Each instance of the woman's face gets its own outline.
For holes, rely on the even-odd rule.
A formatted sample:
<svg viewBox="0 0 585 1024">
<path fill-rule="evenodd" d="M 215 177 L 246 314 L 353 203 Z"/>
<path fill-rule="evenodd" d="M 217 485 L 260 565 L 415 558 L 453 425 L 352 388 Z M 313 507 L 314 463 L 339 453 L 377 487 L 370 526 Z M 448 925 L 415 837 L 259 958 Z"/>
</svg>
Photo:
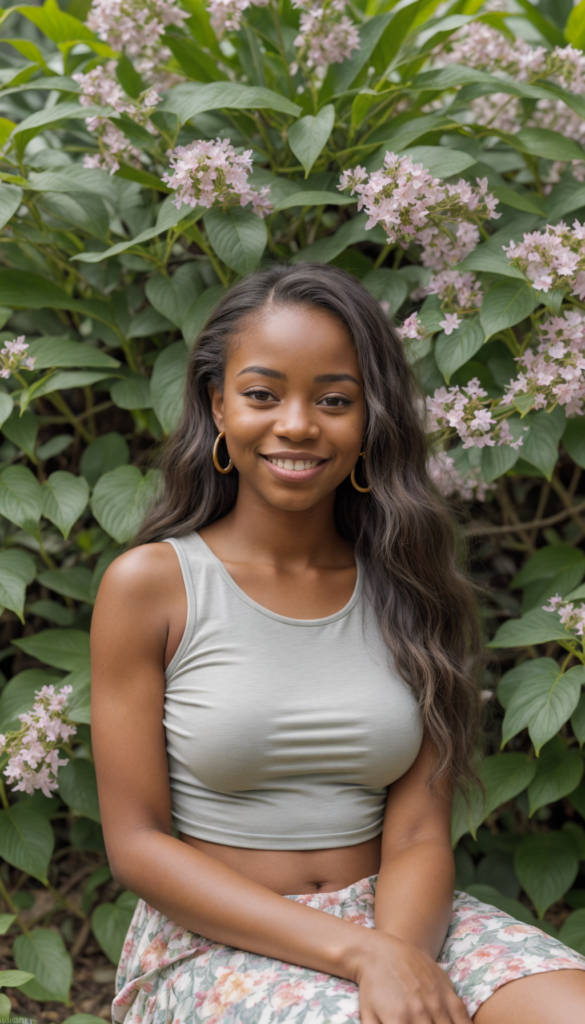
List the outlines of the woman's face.
<svg viewBox="0 0 585 1024">
<path fill-rule="evenodd" d="M 224 430 L 228 452 L 240 475 L 240 488 L 247 485 L 270 504 L 283 510 L 298 511 L 310 508 L 325 498 L 351 473 L 360 455 L 364 424 L 363 384 L 356 354 L 347 330 L 337 319 L 323 311 L 296 306 L 274 308 L 250 320 L 233 340 L 227 366 L 223 394 L 213 387 L 208 388 L 215 422 L 219 431 Z"/>
</svg>

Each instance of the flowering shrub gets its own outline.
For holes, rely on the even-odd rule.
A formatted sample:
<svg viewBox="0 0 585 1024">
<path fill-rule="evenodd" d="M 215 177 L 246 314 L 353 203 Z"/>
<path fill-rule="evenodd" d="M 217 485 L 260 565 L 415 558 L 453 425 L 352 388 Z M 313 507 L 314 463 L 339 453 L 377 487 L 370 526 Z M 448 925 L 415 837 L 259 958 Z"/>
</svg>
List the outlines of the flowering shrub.
<svg viewBox="0 0 585 1024">
<path fill-rule="evenodd" d="M 113 964 L 118 960 L 136 897 L 126 892 L 91 911 L 101 886 L 110 883 L 92 758 L 88 629 L 102 573 L 132 538 L 160 480 L 150 458 L 180 415 L 186 355 L 221 295 L 239 276 L 275 259 L 332 262 L 357 274 L 395 324 L 421 386 L 420 410 L 429 438 L 429 475 L 463 522 L 473 573 L 485 582 L 488 643 L 482 692 L 490 708 L 487 748 L 479 766 L 488 794 L 468 811 L 457 798 L 452 823 L 458 885 L 585 950 L 584 611 L 585 468 L 585 38 L 579 4 L 565 25 L 561 4 L 473 4 L 368 0 L 93 0 L 85 21 L 49 1 L 4 10 L 0 126 L 0 607 L 4 644 L 0 676 L 1 926 L 14 942 L 15 967 L 23 969 L 19 997 L 73 1004 L 70 976 L 78 919 L 90 916 L 93 935 Z M 37 916 L 26 913 L 26 879 L 55 894 L 66 849 L 81 850 L 96 861 L 79 909 L 60 900 Z M 49 976 L 28 933 L 40 925 L 60 967 Z M 0 992 L 0 1012 L 11 1009 Z"/>
</svg>

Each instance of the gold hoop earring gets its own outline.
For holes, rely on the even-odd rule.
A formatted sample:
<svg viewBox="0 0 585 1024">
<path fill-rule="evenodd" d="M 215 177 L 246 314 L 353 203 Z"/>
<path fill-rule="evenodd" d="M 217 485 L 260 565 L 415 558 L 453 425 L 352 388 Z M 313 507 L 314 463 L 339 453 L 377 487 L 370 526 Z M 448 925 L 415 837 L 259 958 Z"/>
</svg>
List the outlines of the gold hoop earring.
<svg viewBox="0 0 585 1024">
<path fill-rule="evenodd" d="M 229 465 L 225 468 L 221 467 L 218 460 L 218 448 L 221 441 L 225 436 L 225 431 L 221 431 L 217 437 L 214 444 L 212 457 L 213 463 L 218 472 L 222 474 L 228 474 L 233 468 L 233 464 L 231 458 L 229 460 Z"/>
<path fill-rule="evenodd" d="M 351 473 L 350 479 L 353 486 L 358 492 L 362 493 L 366 493 L 370 491 L 370 486 L 362 487 L 357 484 L 355 477 L 355 466 Z M 361 452 L 359 457 L 365 457 L 365 452 Z"/>
</svg>

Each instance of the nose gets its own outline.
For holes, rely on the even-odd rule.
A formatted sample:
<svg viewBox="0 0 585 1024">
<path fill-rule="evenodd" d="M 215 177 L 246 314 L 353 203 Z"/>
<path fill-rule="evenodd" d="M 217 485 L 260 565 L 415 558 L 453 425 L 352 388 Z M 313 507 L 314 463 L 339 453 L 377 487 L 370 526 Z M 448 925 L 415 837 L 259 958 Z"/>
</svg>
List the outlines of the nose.
<svg viewBox="0 0 585 1024">
<path fill-rule="evenodd" d="M 280 438 L 286 438 L 297 443 L 306 440 L 317 440 L 320 436 L 320 428 L 313 415 L 312 407 L 307 403 L 301 400 L 290 399 L 282 404 L 279 408 L 279 416 L 273 427 L 274 435 Z"/>
</svg>

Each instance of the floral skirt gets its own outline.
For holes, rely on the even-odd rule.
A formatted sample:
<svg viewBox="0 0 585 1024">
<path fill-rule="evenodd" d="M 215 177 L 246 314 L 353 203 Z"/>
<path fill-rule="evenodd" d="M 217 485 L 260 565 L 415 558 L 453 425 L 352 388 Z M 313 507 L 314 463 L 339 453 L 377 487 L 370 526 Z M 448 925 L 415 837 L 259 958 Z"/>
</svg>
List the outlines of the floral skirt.
<svg viewBox="0 0 585 1024">
<path fill-rule="evenodd" d="M 348 1021 L 359 1021 L 358 989 L 354 982 L 211 941 L 177 924 L 139 898 L 127 934 L 117 971 L 112 1016 L 117 1024 L 243 1024 L 343 1024 Z M 481 1004 L 499 987 L 523 976 L 561 969 L 585 969 L 585 957 L 533 926 L 518 922 L 509 915 L 462 892 L 455 892 L 451 922 L 438 962 L 447 973 L 472 1018 Z M 376 875 L 338 891 L 285 897 L 366 927 L 373 927 Z"/>
</svg>

